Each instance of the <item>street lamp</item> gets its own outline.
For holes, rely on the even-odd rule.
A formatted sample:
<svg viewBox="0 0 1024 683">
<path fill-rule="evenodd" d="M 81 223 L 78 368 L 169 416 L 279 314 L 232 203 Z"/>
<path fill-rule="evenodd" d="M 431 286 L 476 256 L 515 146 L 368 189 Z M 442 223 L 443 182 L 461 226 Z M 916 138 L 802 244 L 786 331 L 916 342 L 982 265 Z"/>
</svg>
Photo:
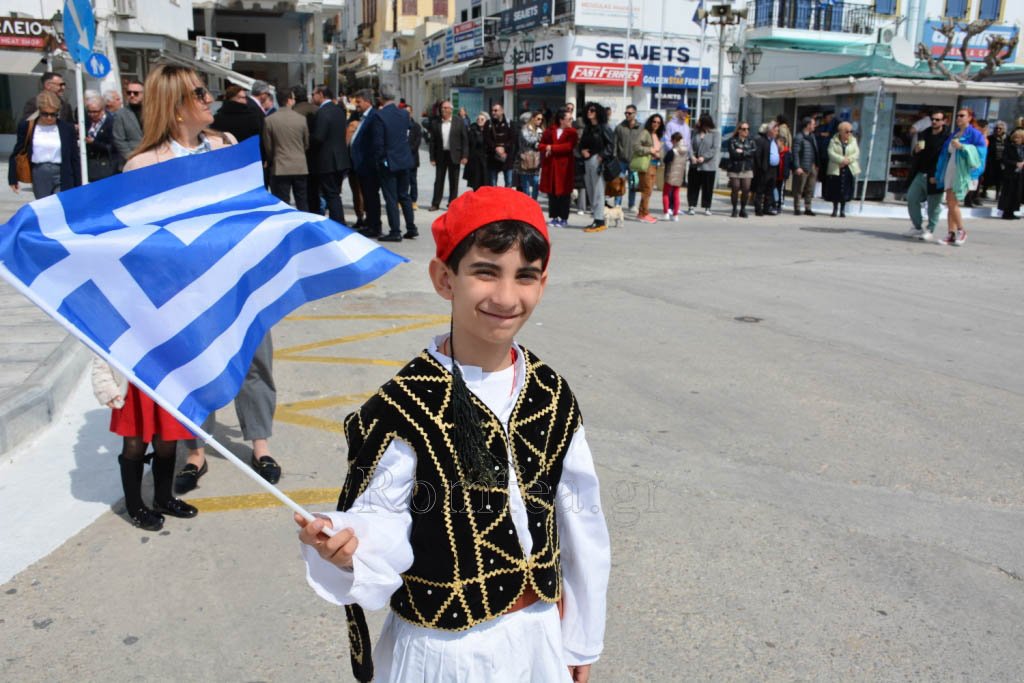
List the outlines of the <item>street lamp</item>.
<svg viewBox="0 0 1024 683">
<path fill-rule="evenodd" d="M 759 47 L 755 46 L 749 49 L 741 48 L 734 44 L 728 48 L 726 55 L 734 72 L 741 77 L 740 85 L 743 86 L 746 76 L 753 74 L 759 65 L 763 56 L 763 52 Z M 741 94 L 739 110 L 739 119 L 742 120 L 743 112 L 743 99 Z"/>
<path fill-rule="evenodd" d="M 520 51 L 517 47 L 513 45 L 513 39 L 507 36 L 503 36 L 498 39 L 498 47 L 503 59 L 507 56 L 509 50 L 513 49 L 513 76 L 512 80 L 513 92 L 512 110 L 513 114 L 511 120 L 513 121 L 519 118 L 518 101 L 518 70 Z M 535 45 L 535 39 L 530 36 L 524 36 L 519 42 L 519 47 L 526 52 L 532 52 Z"/>
<path fill-rule="evenodd" d="M 731 4 L 716 4 L 706 8 L 702 7 L 697 10 L 696 17 L 698 21 L 705 21 L 710 25 L 718 27 L 719 37 L 718 90 L 718 95 L 716 99 L 716 117 L 721 127 L 724 123 L 722 119 L 722 98 L 724 89 L 722 82 L 724 69 L 725 47 L 726 27 L 736 25 L 747 18 L 748 8 L 743 8 L 734 10 Z"/>
</svg>

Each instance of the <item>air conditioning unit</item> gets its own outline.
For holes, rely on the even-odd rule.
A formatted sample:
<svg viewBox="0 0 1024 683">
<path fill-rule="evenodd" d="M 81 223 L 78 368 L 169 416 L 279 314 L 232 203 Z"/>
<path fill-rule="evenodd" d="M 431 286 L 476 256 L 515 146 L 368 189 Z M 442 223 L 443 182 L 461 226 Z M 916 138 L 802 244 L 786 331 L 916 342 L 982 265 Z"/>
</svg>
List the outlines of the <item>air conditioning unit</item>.
<svg viewBox="0 0 1024 683">
<path fill-rule="evenodd" d="M 114 5 L 115 14 L 119 17 L 128 18 L 133 18 L 137 17 L 137 4 L 136 0 L 115 0 Z"/>
<path fill-rule="evenodd" d="M 891 45 L 897 36 L 896 30 L 891 27 L 883 27 L 878 30 L 878 43 L 884 45 Z"/>
</svg>

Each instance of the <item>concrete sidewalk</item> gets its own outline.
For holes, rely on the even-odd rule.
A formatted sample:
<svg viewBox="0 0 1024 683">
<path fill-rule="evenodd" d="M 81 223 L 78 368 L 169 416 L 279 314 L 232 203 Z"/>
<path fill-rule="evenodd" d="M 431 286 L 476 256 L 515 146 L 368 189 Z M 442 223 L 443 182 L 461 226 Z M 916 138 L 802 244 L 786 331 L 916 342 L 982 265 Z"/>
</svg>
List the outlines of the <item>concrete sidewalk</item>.
<svg viewBox="0 0 1024 683">
<path fill-rule="evenodd" d="M 0 281 L 0 309 L 5 313 L 0 319 L 0 453 L 5 453 L 51 423 L 81 375 L 89 359 L 89 351 L 55 322 L 5 281 Z M 0 194 L 0 220 L 6 222 L 20 207 L 33 199 L 30 189 L 14 194 L 6 187 Z M 0 164 L 0 171 L 6 178 L 7 162 Z"/>
</svg>

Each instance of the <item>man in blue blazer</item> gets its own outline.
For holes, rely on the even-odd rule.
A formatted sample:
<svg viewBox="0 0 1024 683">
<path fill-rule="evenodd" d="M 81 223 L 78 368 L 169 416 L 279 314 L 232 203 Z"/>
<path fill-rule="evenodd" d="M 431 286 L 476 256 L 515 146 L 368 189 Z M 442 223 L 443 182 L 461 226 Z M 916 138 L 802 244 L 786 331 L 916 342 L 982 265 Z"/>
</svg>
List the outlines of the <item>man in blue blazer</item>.
<svg viewBox="0 0 1024 683">
<path fill-rule="evenodd" d="M 380 241 L 397 242 L 402 241 L 399 206 L 405 219 L 406 227 L 405 237 L 411 239 L 418 236 L 409 190 L 411 174 L 415 166 L 408 140 L 409 117 L 407 113 L 396 106 L 394 93 L 389 91 L 389 86 L 382 86 L 380 95 L 382 104 L 370 129 L 372 145 L 376 158 L 376 166 L 389 224 L 389 234 L 379 237 Z"/>
<path fill-rule="evenodd" d="M 377 166 L 377 156 L 373 144 L 374 130 L 380 123 L 378 114 L 374 106 L 374 92 L 370 89 L 362 89 L 353 94 L 353 102 L 362 113 L 359 125 L 355 131 L 350 142 L 350 148 L 353 171 L 358 178 L 365 210 L 365 227 L 358 232 L 370 238 L 382 236 L 381 210 L 379 193 L 380 187 Z"/>
<path fill-rule="evenodd" d="M 313 91 L 313 104 L 318 107 L 310 137 L 316 151 L 314 171 L 319 179 L 321 195 L 326 199 L 329 216 L 332 220 L 345 224 L 345 219 L 341 196 L 341 185 L 350 167 L 349 151 L 345 141 L 346 121 L 345 112 L 333 102 L 333 93 L 328 87 L 320 85 Z M 320 207 L 313 207 L 318 213 Z"/>
</svg>

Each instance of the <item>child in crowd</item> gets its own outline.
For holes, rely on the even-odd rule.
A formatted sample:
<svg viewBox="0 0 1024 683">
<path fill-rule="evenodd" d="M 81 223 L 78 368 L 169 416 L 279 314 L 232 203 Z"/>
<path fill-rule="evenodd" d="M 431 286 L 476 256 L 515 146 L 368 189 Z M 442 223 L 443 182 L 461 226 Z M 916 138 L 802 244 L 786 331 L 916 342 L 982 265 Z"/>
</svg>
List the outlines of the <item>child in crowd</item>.
<svg viewBox="0 0 1024 683">
<path fill-rule="evenodd" d="M 688 156 L 688 145 L 682 133 L 677 131 L 671 135 L 671 148 L 664 157 L 665 168 L 664 177 L 664 184 L 662 192 L 663 202 L 663 208 L 665 212 L 664 220 L 678 221 L 678 217 L 680 209 L 679 202 L 679 191 L 685 177 Z"/>
<path fill-rule="evenodd" d="M 359 681 L 585 681 L 602 650 L 610 553 L 596 474 L 576 401 L 564 379 L 514 340 L 544 292 L 550 249 L 547 226 L 539 205 L 523 193 L 503 188 L 485 187 L 458 197 L 432 227 L 437 249 L 428 269 L 435 291 L 451 304 L 451 326 L 345 421 L 349 468 L 337 511 L 309 523 L 296 514 L 309 585 L 325 600 L 347 608 L 353 672 Z M 371 661 L 369 637 L 362 608 L 379 609 L 388 603 L 391 609 Z M 332 538 L 322 532 L 325 527 L 339 530 Z"/>
</svg>

